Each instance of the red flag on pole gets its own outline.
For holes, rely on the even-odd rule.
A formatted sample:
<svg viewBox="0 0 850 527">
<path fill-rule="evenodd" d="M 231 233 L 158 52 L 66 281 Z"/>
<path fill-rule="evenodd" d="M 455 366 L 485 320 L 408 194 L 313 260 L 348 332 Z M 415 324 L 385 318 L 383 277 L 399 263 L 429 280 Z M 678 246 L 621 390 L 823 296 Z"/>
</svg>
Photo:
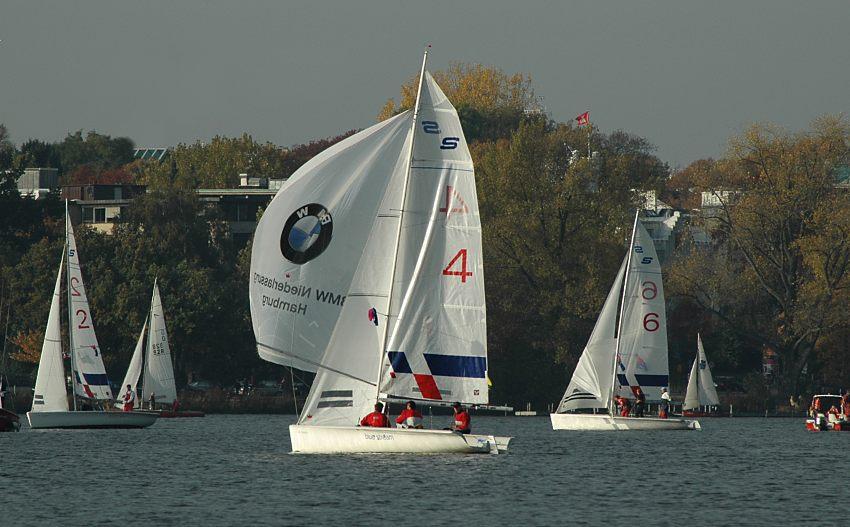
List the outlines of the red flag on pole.
<svg viewBox="0 0 850 527">
<path fill-rule="evenodd" d="M 582 126 L 590 124 L 589 123 L 589 111 L 586 111 L 575 118 L 578 124 L 578 126 Z"/>
</svg>

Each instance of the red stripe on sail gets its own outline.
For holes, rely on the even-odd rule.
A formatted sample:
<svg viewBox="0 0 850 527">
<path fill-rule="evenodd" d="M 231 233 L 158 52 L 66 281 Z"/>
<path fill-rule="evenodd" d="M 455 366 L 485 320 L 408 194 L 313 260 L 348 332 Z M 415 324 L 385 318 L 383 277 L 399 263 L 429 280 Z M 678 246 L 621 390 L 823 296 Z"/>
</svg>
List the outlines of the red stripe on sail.
<svg viewBox="0 0 850 527">
<path fill-rule="evenodd" d="M 89 398 L 94 398 L 94 394 L 93 393 L 90 389 L 89 385 L 85 384 L 83 384 L 83 387 L 85 392 Z"/>
<path fill-rule="evenodd" d="M 442 400 L 442 398 L 433 376 L 424 374 L 414 374 L 415 379 L 419 388 L 422 397 L 427 399 Z"/>
</svg>

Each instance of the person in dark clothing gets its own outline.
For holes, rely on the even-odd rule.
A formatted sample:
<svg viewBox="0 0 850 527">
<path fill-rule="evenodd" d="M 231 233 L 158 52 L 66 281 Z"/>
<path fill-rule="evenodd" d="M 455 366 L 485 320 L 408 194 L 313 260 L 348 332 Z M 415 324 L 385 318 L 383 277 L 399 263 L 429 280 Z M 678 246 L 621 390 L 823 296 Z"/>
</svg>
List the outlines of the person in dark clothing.
<svg viewBox="0 0 850 527">
<path fill-rule="evenodd" d="M 634 407 L 635 411 L 635 417 L 644 417 L 644 415 L 646 404 L 646 398 L 640 387 L 636 387 L 634 391 L 635 399 L 635 403 Z"/>
</svg>

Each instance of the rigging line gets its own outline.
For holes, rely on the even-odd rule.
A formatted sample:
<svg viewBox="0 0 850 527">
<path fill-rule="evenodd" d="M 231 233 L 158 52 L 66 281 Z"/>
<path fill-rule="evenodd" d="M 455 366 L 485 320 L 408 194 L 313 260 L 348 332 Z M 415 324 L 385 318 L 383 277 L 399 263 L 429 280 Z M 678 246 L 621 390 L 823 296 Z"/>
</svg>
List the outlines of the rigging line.
<svg viewBox="0 0 850 527">
<path fill-rule="evenodd" d="M 294 368 L 291 366 L 289 366 L 290 374 L 291 384 L 293 395 L 293 402 L 296 416 L 298 416 L 300 413 L 298 409 L 298 405 L 295 385 L 294 376 Z"/>
<path fill-rule="evenodd" d="M 332 368 L 320 363 L 306 359 L 296 354 L 290 352 L 286 352 L 278 348 L 259 342 L 256 343 L 259 345 L 281 354 L 298 360 L 315 367 L 330 371 L 338 374 L 367 384 L 372 386 L 376 386 L 378 385 L 374 382 L 369 381 L 348 373 Z"/>
</svg>

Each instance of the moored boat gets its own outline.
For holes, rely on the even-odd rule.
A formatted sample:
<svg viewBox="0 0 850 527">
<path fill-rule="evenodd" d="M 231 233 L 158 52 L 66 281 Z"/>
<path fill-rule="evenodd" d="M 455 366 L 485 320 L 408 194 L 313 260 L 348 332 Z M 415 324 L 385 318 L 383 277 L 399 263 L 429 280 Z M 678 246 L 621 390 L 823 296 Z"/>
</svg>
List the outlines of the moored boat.
<svg viewBox="0 0 850 527">
<path fill-rule="evenodd" d="M 615 403 L 616 397 L 635 400 L 641 391 L 648 400 L 662 401 L 662 390 L 668 385 L 669 375 L 665 309 L 661 270 L 652 239 L 639 220 L 639 210 L 635 216 L 629 249 L 622 263 L 586 346 L 556 412 L 549 415 L 554 430 L 691 430 L 700 428 L 699 422 L 671 416 L 667 418 L 637 417 L 616 414 Z"/>
<path fill-rule="evenodd" d="M 414 400 L 423 405 L 456 401 L 473 406 L 488 403 L 486 325 L 480 222 L 472 161 L 456 111 L 426 68 L 427 52 L 422 63 L 414 108 L 368 128 L 325 150 L 297 171 L 270 203 L 257 227 L 252 250 L 250 292 L 252 319 L 259 355 L 266 360 L 317 374 L 296 425 L 289 428 L 294 453 L 497 453 L 506 451 L 510 438 L 441 430 L 357 427 L 361 417 L 371 412 L 376 402 Z"/>
<path fill-rule="evenodd" d="M 4 432 L 15 431 L 19 430 L 20 426 L 20 419 L 18 415 L 6 409 L 0 408 L 0 432 Z"/>
</svg>

